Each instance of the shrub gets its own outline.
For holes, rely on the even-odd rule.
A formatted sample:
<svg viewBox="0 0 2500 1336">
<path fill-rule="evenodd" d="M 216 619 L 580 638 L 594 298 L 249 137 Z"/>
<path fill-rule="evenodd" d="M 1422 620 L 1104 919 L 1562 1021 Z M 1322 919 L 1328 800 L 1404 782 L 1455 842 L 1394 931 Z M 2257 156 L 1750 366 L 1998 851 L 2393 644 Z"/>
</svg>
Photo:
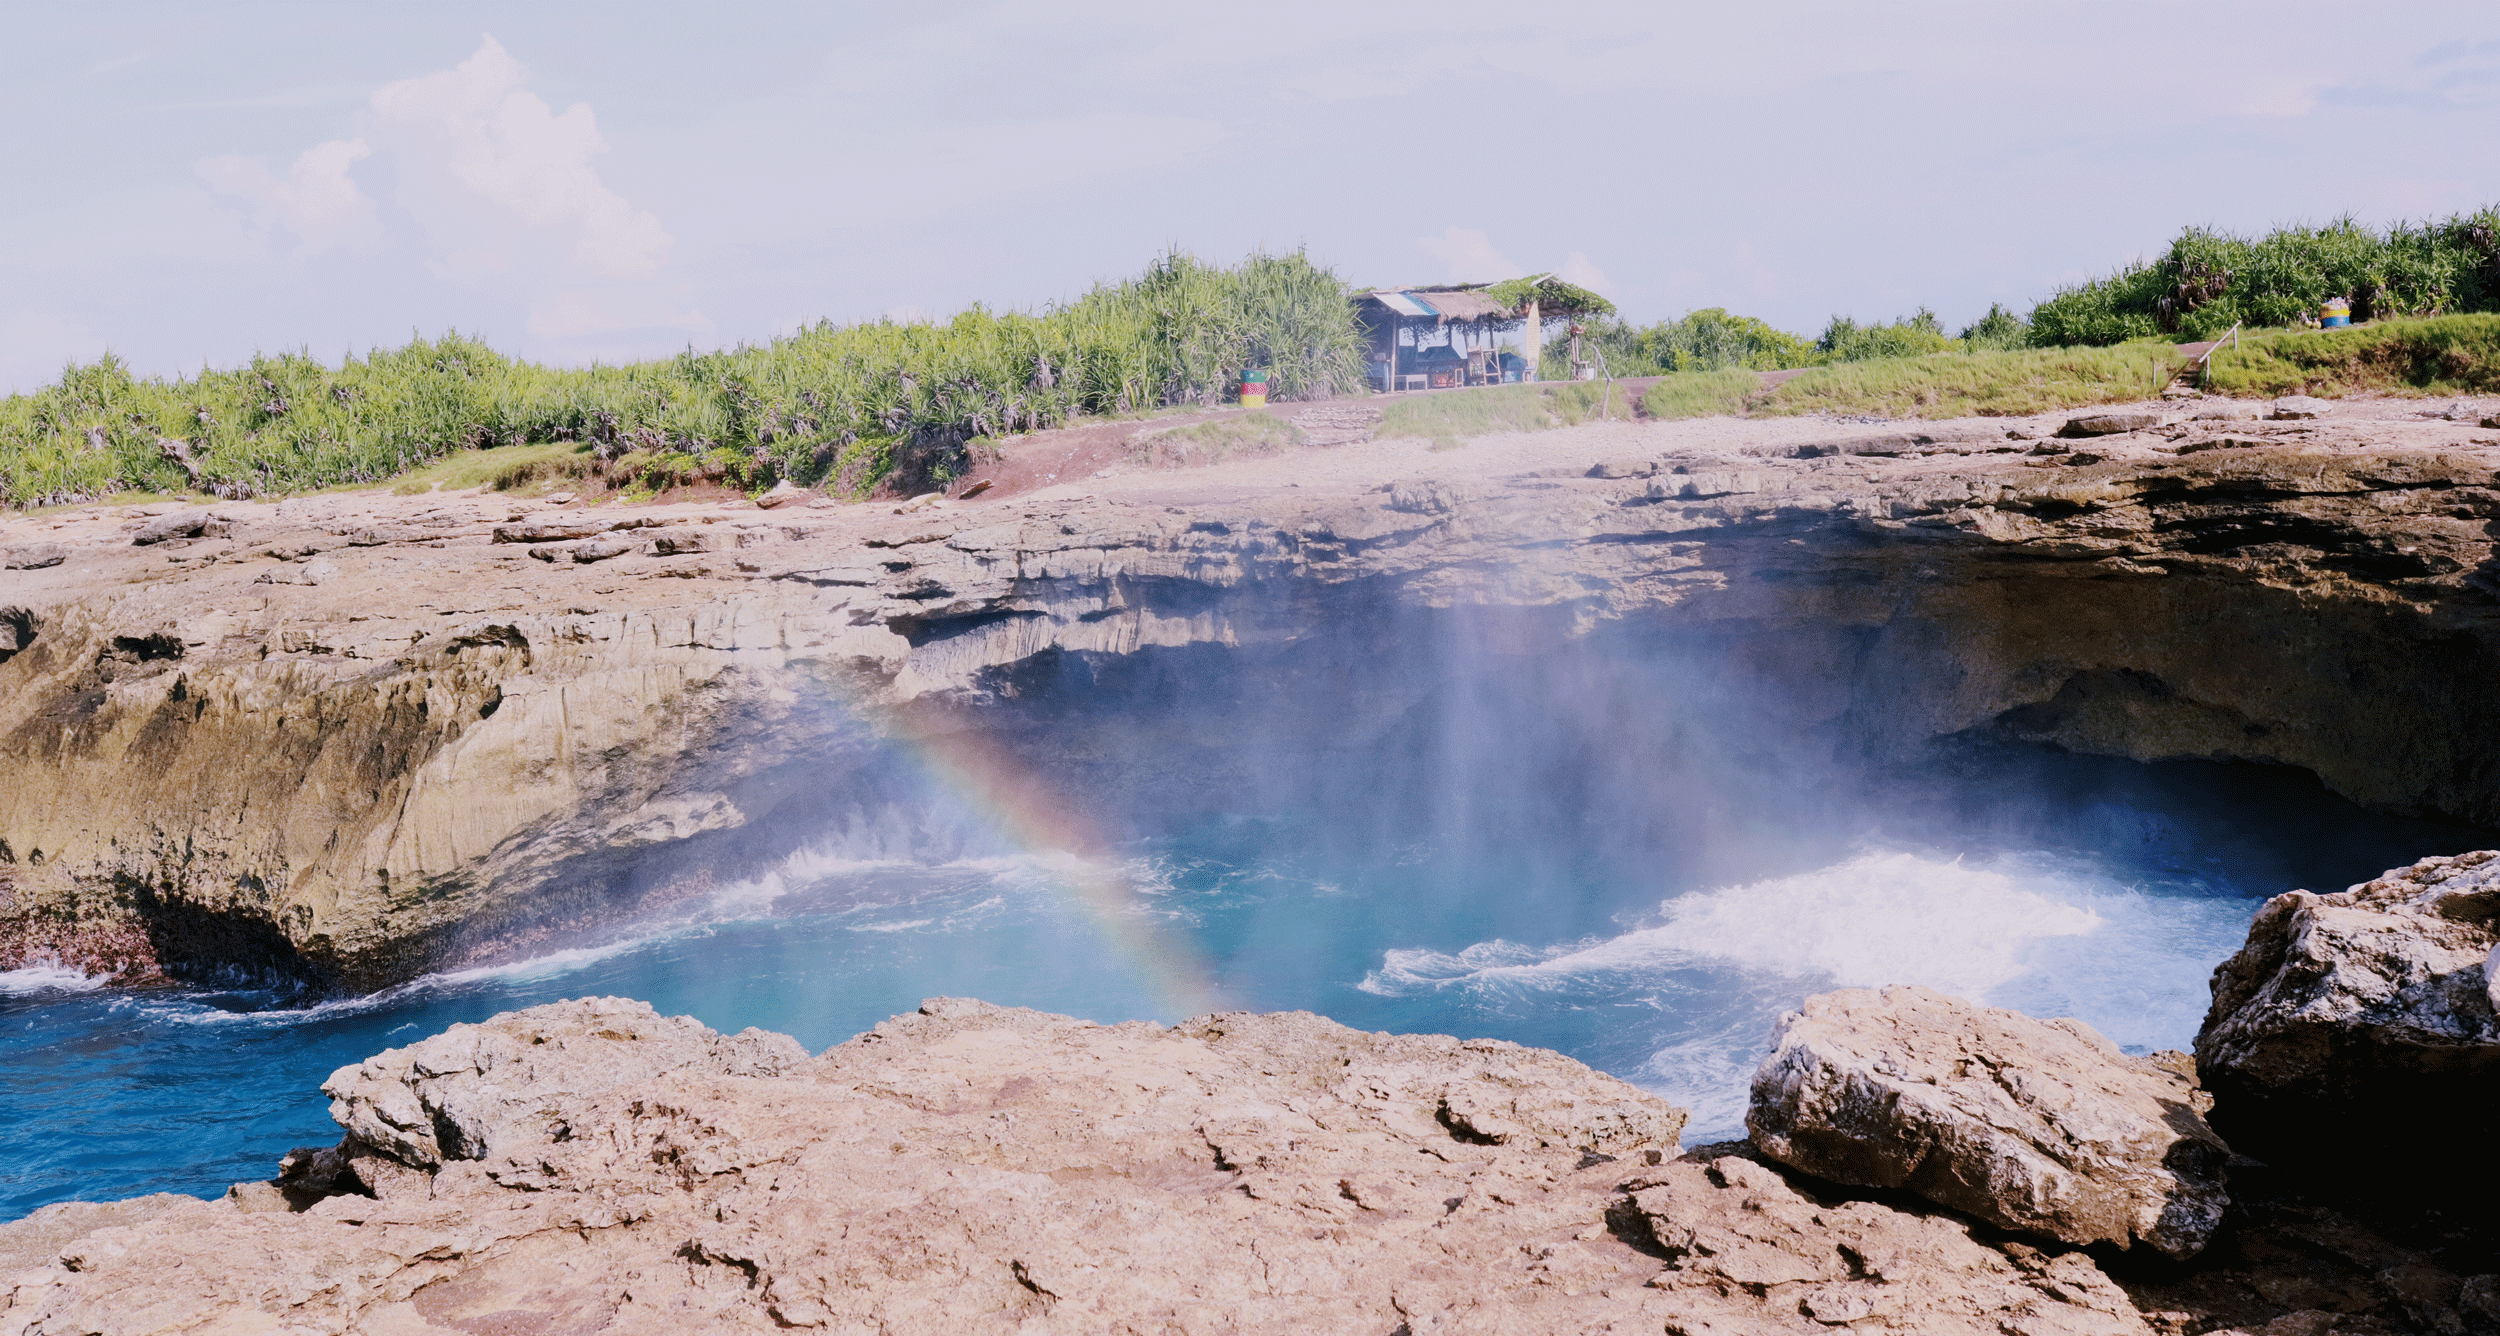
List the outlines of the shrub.
<svg viewBox="0 0 2500 1336">
<path fill-rule="evenodd" d="M 2500 390 L 2500 314 L 2475 314 L 2389 322 L 2345 330 L 2273 332 L 2244 337 L 2239 348 L 2218 349 L 2210 364 L 2209 386 L 2234 395 L 2273 396 L 2296 393 L 2336 396 L 2359 392 L 2488 393 Z"/>
<path fill-rule="evenodd" d="M 2288 327 L 2309 320 L 2333 297 L 2349 301 L 2355 321 L 2500 310 L 2500 209 L 2488 208 L 2439 222 L 2399 223 L 2380 233 L 2344 216 L 2323 226 L 2290 225 L 2253 238 L 2202 228 L 2187 228 L 2155 262 L 2129 265 L 2106 278 L 2060 290 L 2032 312 L 2033 341 L 2045 345 L 2108 344 L 2160 334 L 2186 340 L 2211 339 L 2238 323 L 2250 328 Z"/>
<path fill-rule="evenodd" d="M 114 356 L 67 368 L 55 384 L 0 400 L 0 504 L 23 505 L 89 501 L 119 492 L 204 490 L 228 499 L 385 480 L 458 452 L 560 442 L 584 444 L 615 485 L 663 486 L 699 478 L 757 490 L 783 477 L 860 495 L 890 477 L 909 487 L 959 474 L 974 440 L 1061 424 L 1079 414 L 1122 414 L 1225 397 L 1243 368 L 1268 367 L 1273 398 L 1323 398 L 1362 388 L 1362 345 L 1345 282 L 1301 253 L 1255 254 L 1227 269 L 1174 250 L 1132 278 L 1033 314 L 973 308 L 946 322 L 822 324 L 770 343 L 625 365 L 561 369 L 514 361 L 457 332 L 327 366 L 302 353 L 255 356 L 245 367 L 174 380 L 138 379 Z"/>
<path fill-rule="evenodd" d="M 1914 315 L 1886 324 L 1860 325 L 1848 317 L 1834 315 L 1814 345 L 1823 362 L 1842 362 L 1889 358 L 1915 357 L 1956 349 L 1955 339 L 1945 333 L 1933 312 L 1921 307 Z"/>
</svg>

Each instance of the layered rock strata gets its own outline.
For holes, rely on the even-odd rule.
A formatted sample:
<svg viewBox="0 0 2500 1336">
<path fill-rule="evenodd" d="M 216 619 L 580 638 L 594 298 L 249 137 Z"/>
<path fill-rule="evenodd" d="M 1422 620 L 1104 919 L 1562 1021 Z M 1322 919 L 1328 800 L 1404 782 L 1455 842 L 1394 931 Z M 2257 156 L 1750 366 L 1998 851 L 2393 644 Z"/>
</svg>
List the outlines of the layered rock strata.
<svg viewBox="0 0 2500 1336">
<path fill-rule="evenodd" d="M 2303 767 L 2361 803 L 2500 822 L 2500 770 L 2480 742 L 2500 727 L 2493 535 L 2500 451 L 2466 425 L 2347 409 L 2331 422 L 2246 422 L 2163 413 L 2154 427 L 2055 443 L 2056 419 L 1863 428 L 1810 420 L 1620 425 L 1482 440 L 1453 453 L 1395 440 L 969 502 L 896 507 L 551 507 L 485 495 L 320 498 L 132 516 L 103 509 L 1 519 L 0 650 L 0 968 L 45 957 L 136 978 L 247 965 L 349 989 L 520 951 L 756 873 L 831 829 L 880 827 L 925 758 L 1018 791 L 1059 790 L 1102 840 L 1209 813 L 1332 804 L 1393 830 L 1425 799 L 1344 764 L 1437 732 L 1423 717 L 1468 663 L 1557 689 L 1514 701 L 1503 736 L 1561 748 L 1477 768 L 1586 775 L 1586 829 L 1623 840 L 1701 802 L 1614 811 L 1609 795 L 1685 774 L 1721 795 L 1745 777 L 1862 767 L 1973 731 L 2128 757 L 2232 757 Z M 1585 685 L 1627 664 L 1651 673 L 1585 713 Z M 1652 830 L 1644 856 L 1701 842 Z"/>
<path fill-rule="evenodd" d="M 722 1037 L 637 1004 L 602 998 L 515 1012 L 344 1068 L 326 1086 L 349 1136 L 339 1150 L 290 1156 L 293 1183 L 239 1187 L 230 1201 L 58 1206 L 0 1230 L 0 1324 L 32 1331 L 290 1330 L 299 1332 L 817 1330 L 1248 1333 L 1481 1331 L 2084 1333 L 2137 1336 L 2152 1330 L 2087 1254 L 1993 1245 L 1943 1212 L 1833 1197 L 1722 1147 L 1678 1159 L 1679 1110 L 1558 1055 L 1493 1041 L 1363 1034 L 1305 1014 L 1208 1016 L 1169 1029 L 1144 1023 L 1109 1026 L 943 999 L 811 1059 L 778 1035 Z"/>
<path fill-rule="evenodd" d="M 1774 1160 L 1823 1178 L 1864 1187 L 1901 1188 L 2000 1226 L 2070 1244 L 2145 1244 L 2171 1257 L 2191 1257 L 2203 1248 L 2225 1216 L 2228 1149 L 2200 1116 L 2205 1102 L 2191 1073 L 2126 1055 L 2087 1024 L 2071 1019 L 2039 1020 L 1911 985 L 1823 993 L 1780 1020 L 1773 1052 L 1753 1080 L 1747 1127 L 1754 1141 Z"/>
</svg>

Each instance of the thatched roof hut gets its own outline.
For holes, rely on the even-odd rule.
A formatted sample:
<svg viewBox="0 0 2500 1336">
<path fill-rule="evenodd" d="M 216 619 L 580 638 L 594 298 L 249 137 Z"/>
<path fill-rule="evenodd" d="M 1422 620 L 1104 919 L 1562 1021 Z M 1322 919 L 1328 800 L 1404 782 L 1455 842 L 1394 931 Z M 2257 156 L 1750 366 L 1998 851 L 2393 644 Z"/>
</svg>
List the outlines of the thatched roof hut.
<svg viewBox="0 0 2500 1336">
<path fill-rule="evenodd" d="M 1493 284 L 1459 284 L 1375 289 L 1353 297 L 1357 315 L 1381 350 L 1377 365 L 1385 388 L 1398 389 L 1403 381 L 1421 378 L 1402 369 L 1398 348 L 1405 330 L 1414 329 L 1419 336 L 1424 325 L 1483 340 L 1516 327 L 1522 329 L 1526 368 L 1533 379 L 1545 320 L 1613 312 L 1605 298 L 1545 274 Z"/>
</svg>

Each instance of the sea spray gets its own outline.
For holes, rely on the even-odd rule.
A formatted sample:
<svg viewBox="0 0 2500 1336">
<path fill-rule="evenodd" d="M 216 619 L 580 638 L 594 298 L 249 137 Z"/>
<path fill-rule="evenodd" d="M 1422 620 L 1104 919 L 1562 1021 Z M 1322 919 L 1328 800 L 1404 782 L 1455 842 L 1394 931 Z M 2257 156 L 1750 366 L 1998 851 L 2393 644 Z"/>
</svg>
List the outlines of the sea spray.
<svg viewBox="0 0 2500 1336">
<path fill-rule="evenodd" d="M 1694 1109 L 1696 1135 L 1733 1134 L 1741 1122 L 1745 1087 L 1777 1015 L 1812 991 L 1908 982 L 2041 1015 L 2075 1015 L 2135 1050 L 2189 1045 L 2204 1011 L 2203 975 L 2239 940 L 2254 906 L 2243 900 L 2148 893 L 2080 863 L 2038 856 L 1948 860 L 1890 851 L 1866 853 L 1814 872 L 1689 893 L 1662 903 L 1658 922 L 1611 937 L 1541 948 L 1494 940 L 1451 953 L 1392 948 L 1357 987 L 1384 998 L 1462 992 L 1471 1010 L 1498 1013 L 1574 1008 L 1606 1010 L 1616 1015 L 1612 1065 Z"/>
</svg>

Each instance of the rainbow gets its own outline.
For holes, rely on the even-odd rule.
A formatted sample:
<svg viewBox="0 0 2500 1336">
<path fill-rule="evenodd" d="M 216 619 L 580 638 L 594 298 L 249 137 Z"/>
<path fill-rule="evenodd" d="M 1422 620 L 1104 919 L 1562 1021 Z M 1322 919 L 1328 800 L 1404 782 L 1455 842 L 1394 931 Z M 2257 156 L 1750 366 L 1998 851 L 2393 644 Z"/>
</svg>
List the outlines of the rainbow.
<svg viewBox="0 0 2500 1336">
<path fill-rule="evenodd" d="M 940 788 L 1023 852 L 1045 862 L 1076 907 L 1145 990 L 1167 1022 L 1229 1008 L 1201 945 L 1151 887 L 1144 886 L 1113 853 L 1114 839 L 1086 814 L 1075 795 L 988 736 L 969 730 L 920 735 L 887 734 Z"/>
</svg>

